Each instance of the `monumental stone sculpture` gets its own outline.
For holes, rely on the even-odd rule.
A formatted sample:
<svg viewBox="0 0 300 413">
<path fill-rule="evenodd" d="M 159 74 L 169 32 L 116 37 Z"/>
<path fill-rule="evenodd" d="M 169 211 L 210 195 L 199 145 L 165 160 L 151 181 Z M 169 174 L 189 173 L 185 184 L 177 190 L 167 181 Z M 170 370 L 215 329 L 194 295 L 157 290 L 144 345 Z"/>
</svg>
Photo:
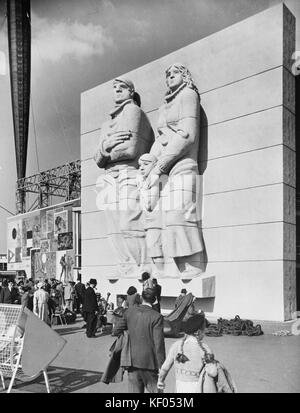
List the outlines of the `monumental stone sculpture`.
<svg viewBox="0 0 300 413">
<path fill-rule="evenodd" d="M 113 91 L 115 107 L 110 113 L 110 119 L 102 125 L 98 147 L 94 158 L 98 167 L 105 171 L 102 181 L 102 192 L 108 194 L 105 206 L 107 232 L 117 258 L 120 276 L 133 276 L 141 271 L 146 259 L 145 234 L 136 178 L 138 169 L 138 159 L 144 153 L 149 151 L 153 143 L 154 135 L 148 118 L 139 106 L 133 82 L 123 77 L 118 77 L 113 82 Z"/>
<path fill-rule="evenodd" d="M 166 74 L 167 91 L 163 105 L 159 108 L 158 129 L 158 135 L 149 153 L 158 160 L 149 175 L 149 183 L 151 187 L 150 176 L 168 176 L 166 196 L 167 200 L 163 208 L 162 223 L 162 248 L 165 262 L 170 258 L 174 259 L 181 276 L 185 278 L 191 278 L 200 274 L 201 253 L 204 249 L 200 222 L 199 209 L 201 201 L 197 196 L 199 192 L 198 186 L 199 182 L 198 159 L 200 127 L 200 97 L 189 70 L 183 65 L 179 63 L 167 67 Z M 161 270 L 161 256 L 158 261 Z M 149 231 L 150 221 L 147 230 Z"/>
</svg>

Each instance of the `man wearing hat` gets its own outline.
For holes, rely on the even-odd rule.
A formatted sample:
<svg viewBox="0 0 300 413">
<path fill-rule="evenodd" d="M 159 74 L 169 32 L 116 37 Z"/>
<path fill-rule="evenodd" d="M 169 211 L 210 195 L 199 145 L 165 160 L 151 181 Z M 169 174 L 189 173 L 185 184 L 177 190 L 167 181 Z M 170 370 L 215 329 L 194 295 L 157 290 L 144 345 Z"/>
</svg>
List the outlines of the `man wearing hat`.
<svg viewBox="0 0 300 413">
<path fill-rule="evenodd" d="M 97 283 L 96 279 L 91 278 L 89 282 L 89 287 L 86 289 L 84 298 L 83 307 L 83 316 L 86 322 L 86 334 L 88 338 L 96 337 L 95 336 L 97 320 L 96 313 L 98 310 L 98 305 L 95 290 Z"/>
<path fill-rule="evenodd" d="M 156 301 L 155 290 L 147 287 L 142 294 L 142 304 L 137 306 L 133 306 L 127 309 L 119 323 L 115 327 L 113 331 L 113 335 L 120 335 L 124 330 L 128 330 L 131 353 L 131 366 L 128 370 L 128 393 L 144 393 L 146 388 L 149 393 L 154 393 L 158 392 L 157 386 L 158 372 L 162 365 L 165 359 L 165 348 L 163 328 L 163 316 L 156 311 L 152 309 L 152 304 Z"/>
<path fill-rule="evenodd" d="M 143 154 L 149 152 L 154 139 L 154 135 L 149 120 L 138 104 L 134 85 L 132 81 L 124 77 L 119 77 L 113 80 L 113 94 L 115 107 L 110 113 L 111 119 L 104 123 L 101 127 L 99 143 L 94 158 L 99 168 L 105 170 L 101 183 L 101 191 L 97 196 L 97 208 L 104 210 L 109 238 L 117 257 L 120 272 L 125 274 L 136 269 L 145 262 L 145 237 L 142 219 L 142 212 L 138 199 L 138 191 L 136 179 L 138 170 L 138 159 Z M 104 197 L 109 194 L 109 201 Z M 115 207 L 112 211 L 111 204 Z"/>
</svg>

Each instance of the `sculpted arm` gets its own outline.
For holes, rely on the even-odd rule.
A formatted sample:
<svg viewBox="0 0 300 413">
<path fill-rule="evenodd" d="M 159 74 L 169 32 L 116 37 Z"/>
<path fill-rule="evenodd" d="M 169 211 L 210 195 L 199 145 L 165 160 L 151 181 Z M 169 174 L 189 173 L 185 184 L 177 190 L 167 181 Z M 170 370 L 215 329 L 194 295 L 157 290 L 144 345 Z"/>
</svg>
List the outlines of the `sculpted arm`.
<svg viewBox="0 0 300 413">
<path fill-rule="evenodd" d="M 105 144 L 109 137 L 106 132 L 106 128 L 104 124 L 101 130 L 100 136 L 99 143 L 97 147 L 96 152 L 94 156 L 94 159 L 98 167 L 101 168 L 105 167 L 106 163 L 110 156 L 106 149 L 106 145 Z"/>
<path fill-rule="evenodd" d="M 111 159 L 114 161 L 129 160 L 133 160 L 136 158 L 138 151 L 138 145 L 140 144 L 140 140 L 147 138 L 144 136 L 140 136 L 140 133 L 143 128 L 142 127 L 143 118 L 141 109 L 137 105 L 129 104 L 124 107 L 123 112 L 123 116 L 125 119 L 126 128 L 123 132 L 123 139 L 113 150 L 111 154 Z"/>
</svg>

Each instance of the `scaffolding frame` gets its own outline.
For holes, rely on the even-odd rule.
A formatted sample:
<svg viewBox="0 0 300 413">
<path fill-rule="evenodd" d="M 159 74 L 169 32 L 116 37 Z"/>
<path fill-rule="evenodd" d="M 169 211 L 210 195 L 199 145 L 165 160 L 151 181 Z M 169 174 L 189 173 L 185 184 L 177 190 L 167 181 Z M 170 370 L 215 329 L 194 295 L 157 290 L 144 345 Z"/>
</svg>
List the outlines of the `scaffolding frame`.
<svg viewBox="0 0 300 413">
<path fill-rule="evenodd" d="M 63 198 L 64 201 L 69 201 L 75 199 L 80 198 L 81 186 L 81 160 L 77 160 L 61 166 L 56 167 L 28 177 L 18 179 L 16 185 L 16 208 L 17 214 L 28 212 L 46 207 L 52 205 L 52 198 L 55 197 Z M 36 194 L 30 206 L 29 204 L 29 194 Z"/>
</svg>

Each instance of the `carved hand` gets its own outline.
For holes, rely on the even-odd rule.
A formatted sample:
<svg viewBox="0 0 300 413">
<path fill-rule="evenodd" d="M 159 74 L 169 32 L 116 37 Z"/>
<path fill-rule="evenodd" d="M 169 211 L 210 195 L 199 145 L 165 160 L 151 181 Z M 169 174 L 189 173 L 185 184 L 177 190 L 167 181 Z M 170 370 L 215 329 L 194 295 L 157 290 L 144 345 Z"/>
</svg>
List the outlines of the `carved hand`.
<svg viewBox="0 0 300 413">
<path fill-rule="evenodd" d="M 110 151 L 116 146 L 120 144 L 129 139 L 132 135 L 130 131 L 126 131 L 122 132 L 117 132 L 109 136 L 108 137 L 104 142 L 103 145 L 104 150 L 109 152 Z"/>
</svg>

